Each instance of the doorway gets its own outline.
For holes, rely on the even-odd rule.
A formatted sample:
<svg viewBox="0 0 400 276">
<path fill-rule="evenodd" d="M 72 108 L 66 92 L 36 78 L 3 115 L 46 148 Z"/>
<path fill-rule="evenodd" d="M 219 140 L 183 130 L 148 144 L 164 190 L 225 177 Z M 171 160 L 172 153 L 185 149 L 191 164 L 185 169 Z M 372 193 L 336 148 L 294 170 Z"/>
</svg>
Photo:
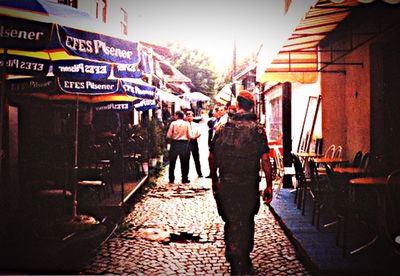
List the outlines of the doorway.
<svg viewBox="0 0 400 276">
<path fill-rule="evenodd" d="M 393 170 L 400 167 L 400 148 L 398 144 L 400 139 L 400 100 L 400 70 L 398 69 L 400 64 L 400 53 L 398 49 L 400 42 L 400 30 L 397 30 L 396 34 L 391 34 L 390 39 L 371 48 L 371 135 L 371 151 L 374 155 L 382 157 L 382 168 L 384 173 L 388 173 Z"/>
</svg>

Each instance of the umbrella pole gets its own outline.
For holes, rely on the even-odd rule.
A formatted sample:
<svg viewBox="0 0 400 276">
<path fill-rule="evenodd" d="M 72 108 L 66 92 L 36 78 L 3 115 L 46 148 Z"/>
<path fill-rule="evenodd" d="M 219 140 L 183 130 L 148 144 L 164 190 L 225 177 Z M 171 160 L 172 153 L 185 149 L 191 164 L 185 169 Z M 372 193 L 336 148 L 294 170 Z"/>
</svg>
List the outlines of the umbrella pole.
<svg viewBox="0 0 400 276">
<path fill-rule="evenodd" d="M 4 118 L 4 106 L 5 102 L 6 84 L 6 67 L 7 55 L 7 51 L 5 48 L 2 61 L 3 65 L 1 69 L 1 77 L 0 106 L 0 174 L 1 176 L 3 162 L 2 161 L 4 157 L 5 153 L 3 151 L 3 134 L 4 134 L 3 130 L 4 126 L 3 122 Z"/>
<path fill-rule="evenodd" d="M 73 177 L 74 175 L 73 184 L 73 203 L 72 214 L 73 218 L 77 217 L 77 206 L 78 204 L 77 199 L 78 179 L 78 148 L 79 128 L 79 97 L 77 94 L 76 99 L 75 122 L 74 144 L 74 158 Z"/>
<path fill-rule="evenodd" d="M 79 170 L 78 161 L 78 150 L 79 144 L 78 146 L 79 136 L 79 95 L 76 95 L 76 106 L 75 117 L 74 152 L 74 159 L 73 178 L 74 176 L 73 183 L 73 187 L 72 192 L 73 196 L 72 217 L 70 223 L 76 227 L 80 227 L 83 225 L 94 224 L 98 224 L 97 220 L 93 217 L 86 215 L 78 215 L 77 208 L 78 210 L 78 202 L 77 198 L 78 186 L 78 174 Z"/>
<path fill-rule="evenodd" d="M 124 201 L 124 181 L 125 183 L 124 170 L 124 133 L 121 116 L 119 114 L 120 130 L 120 141 L 121 159 L 121 203 L 125 202 Z"/>
</svg>

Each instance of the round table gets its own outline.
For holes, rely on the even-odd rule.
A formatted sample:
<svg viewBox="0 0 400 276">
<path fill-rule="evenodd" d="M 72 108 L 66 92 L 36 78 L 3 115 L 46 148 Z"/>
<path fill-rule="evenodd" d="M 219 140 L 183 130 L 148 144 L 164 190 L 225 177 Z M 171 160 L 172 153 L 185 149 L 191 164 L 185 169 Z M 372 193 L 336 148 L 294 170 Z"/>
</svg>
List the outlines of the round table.
<svg viewBox="0 0 400 276">
<path fill-rule="evenodd" d="M 378 202 L 376 207 L 380 210 L 383 210 L 385 204 L 384 201 L 384 188 L 386 184 L 387 177 L 361 177 L 359 178 L 354 178 L 349 181 L 350 188 L 367 188 L 367 187 L 376 188 L 376 194 Z M 382 233 L 382 231 L 380 228 L 380 222 L 382 218 L 382 212 L 377 212 L 377 216 L 376 221 L 377 225 L 372 227 L 375 228 L 376 234 L 372 239 L 356 249 L 352 250 L 349 254 L 354 254 L 364 250 L 376 242 Z M 348 196 L 351 197 L 351 189 L 350 190 Z"/>
<path fill-rule="evenodd" d="M 359 178 L 354 178 L 349 181 L 350 185 L 359 186 L 359 185 L 368 186 L 378 186 L 385 185 L 387 177 L 363 177 Z"/>
<path fill-rule="evenodd" d="M 299 157 L 306 158 L 310 158 L 323 157 L 324 155 L 325 154 L 321 154 L 309 152 L 297 152 L 293 154 L 297 155 Z"/>
<path fill-rule="evenodd" d="M 349 174 L 358 175 L 365 174 L 367 172 L 366 168 L 352 167 L 336 167 L 333 169 L 334 173 L 343 174 Z"/>
<path fill-rule="evenodd" d="M 344 163 L 348 162 L 348 160 L 343 158 L 336 158 L 326 157 L 322 157 L 320 158 L 314 158 L 314 161 L 317 165 L 318 163 L 331 164 L 335 164 Z"/>
</svg>

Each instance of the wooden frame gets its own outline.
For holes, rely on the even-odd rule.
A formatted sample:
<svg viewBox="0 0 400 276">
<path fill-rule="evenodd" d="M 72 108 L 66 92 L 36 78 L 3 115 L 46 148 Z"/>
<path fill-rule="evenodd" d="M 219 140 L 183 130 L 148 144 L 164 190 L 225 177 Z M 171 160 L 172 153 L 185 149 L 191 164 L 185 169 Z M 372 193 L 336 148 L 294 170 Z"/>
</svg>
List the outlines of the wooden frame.
<svg viewBox="0 0 400 276">
<path fill-rule="evenodd" d="M 314 132 L 315 124 L 317 117 L 321 100 L 321 96 L 320 95 L 318 96 L 311 96 L 309 97 L 306 109 L 300 136 L 298 145 L 297 152 L 309 152 L 312 140 L 312 137 Z"/>
</svg>

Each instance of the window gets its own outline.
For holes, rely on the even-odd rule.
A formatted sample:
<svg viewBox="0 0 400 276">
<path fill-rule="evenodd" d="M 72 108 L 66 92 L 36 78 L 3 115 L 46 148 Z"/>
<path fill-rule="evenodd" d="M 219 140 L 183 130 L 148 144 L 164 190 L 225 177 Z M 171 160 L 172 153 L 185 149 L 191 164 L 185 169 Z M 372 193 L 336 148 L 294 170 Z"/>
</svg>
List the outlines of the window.
<svg viewBox="0 0 400 276">
<path fill-rule="evenodd" d="M 282 133 L 282 96 L 279 96 L 279 97 L 272 99 L 270 102 L 271 113 L 270 114 L 270 138 L 275 140 L 279 138 L 279 134 Z"/>
<path fill-rule="evenodd" d="M 107 0 L 96 0 L 96 19 L 98 19 L 105 23 L 107 22 Z"/>
<path fill-rule="evenodd" d="M 121 33 L 125 35 L 128 35 L 128 15 L 127 11 L 122 8 L 121 9 L 122 15 L 122 19 L 120 23 L 121 25 Z"/>
<path fill-rule="evenodd" d="M 78 6 L 77 0 L 58 0 L 58 3 L 61 4 L 67 5 L 72 7 L 77 8 Z"/>
</svg>

